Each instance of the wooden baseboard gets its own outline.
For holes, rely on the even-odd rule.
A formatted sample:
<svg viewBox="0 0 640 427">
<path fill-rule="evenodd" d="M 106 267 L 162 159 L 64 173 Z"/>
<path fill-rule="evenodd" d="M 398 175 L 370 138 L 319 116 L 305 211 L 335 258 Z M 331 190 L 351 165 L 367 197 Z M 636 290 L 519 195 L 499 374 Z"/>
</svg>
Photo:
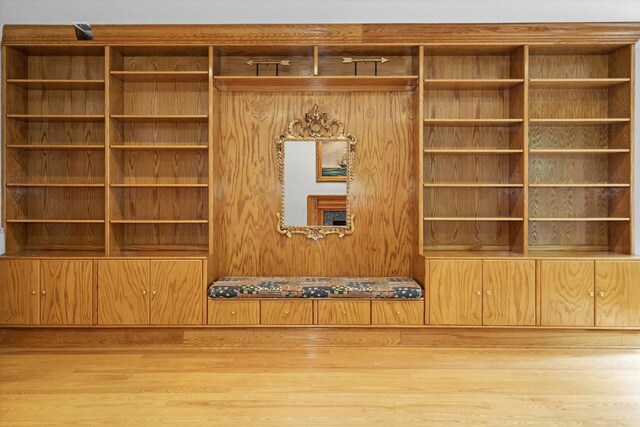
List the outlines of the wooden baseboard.
<svg viewBox="0 0 640 427">
<path fill-rule="evenodd" d="M 491 329 L 438 328 L 420 329 L 394 328 L 377 329 L 349 328 L 248 328 L 169 328 L 156 329 L 142 328 L 111 328 L 93 329 L 67 328 L 63 329 L 15 328 L 0 329 L 0 348 L 64 348 L 138 346 L 215 347 L 312 346 L 396 346 L 419 347 L 505 347 L 640 348 L 640 331 L 625 330 L 537 329 Z"/>
</svg>

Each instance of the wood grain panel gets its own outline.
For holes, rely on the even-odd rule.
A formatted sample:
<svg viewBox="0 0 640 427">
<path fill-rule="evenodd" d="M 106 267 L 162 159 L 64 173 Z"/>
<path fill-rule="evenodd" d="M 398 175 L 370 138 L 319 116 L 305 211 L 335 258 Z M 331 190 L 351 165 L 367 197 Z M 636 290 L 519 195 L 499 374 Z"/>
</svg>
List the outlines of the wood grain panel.
<svg viewBox="0 0 640 427">
<path fill-rule="evenodd" d="M 625 326 L 640 326 L 640 262 L 632 261 L 626 262 L 596 261 L 595 266 L 596 314 L 595 312 L 596 326 L 608 327 Z"/>
<path fill-rule="evenodd" d="M 207 219 L 208 197 L 206 188 L 127 188 L 117 189 L 111 188 L 112 202 L 111 219 L 152 220 L 190 220 Z"/>
<path fill-rule="evenodd" d="M 373 300 L 371 308 L 371 325 L 420 325 L 424 324 L 424 301 L 377 301 Z"/>
<path fill-rule="evenodd" d="M 260 301 L 256 300 L 248 301 L 243 301 L 235 299 L 219 299 L 215 300 L 208 300 L 208 325 L 258 325 L 260 322 Z"/>
<path fill-rule="evenodd" d="M 551 261 L 543 260 L 541 264 L 540 272 L 541 276 L 540 282 L 541 326 L 594 326 L 594 261 Z"/>
<path fill-rule="evenodd" d="M 93 261 L 59 260 L 42 260 L 40 265 L 41 289 L 40 317 L 42 325 L 91 325 L 93 321 Z"/>
<path fill-rule="evenodd" d="M 616 129 L 622 126 L 629 126 L 625 125 L 597 126 L 531 126 L 529 133 L 529 146 L 533 149 L 591 149 L 616 148 L 613 144 L 609 144 L 610 138 L 610 129 Z"/>
<path fill-rule="evenodd" d="M 40 292 L 39 261 L 35 260 L 0 260 L 0 324 L 20 324 L 24 325 L 33 324 L 35 325 L 39 323 L 40 298 Z"/>
<path fill-rule="evenodd" d="M 531 89 L 529 92 L 529 104 L 530 118 L 599 118 L 616 117 L 609 114 L 609 89 Z"/>
<path fill-rule="evenodd" d="M 514 78 L 511 76 L 510 55 L 457 55 L 454 53 L 433 55 L 434 50 L 427 46 L 425 47 L 424 68 L 424 77 L 427 79 L 503 79 Z"/>
<path fill-rule="evenodd" d="M 510 118 L 509 111 L 509 90 L 426 90 L 424 97 L 424 118 L 435 119 L 495 119 Z"/>
<path fill-rule="evenodd" d="M 206 184 L 208 163 L 207 155 L 205 150 L 191 151 L 159 151 L 127 151 L 113 158 L 111 165 L 112 183 L 127 184 Z"/>
<path fill-rule="evenodd" d="M 478 260 L 461 261 L 439 260 L 430 260 L 430 282 L 429 287 L 430 309 L 430 325 L 482 325 L 482 261 Z"/>
<path fill-rule="evenodd" d="M 498 149 L 521 148 L 523 147 L 510 147 L 510 127 L 473 126 L 457 127 L 435 126 L 424 127 L 424 149 L 467 149 L 471 148 L 480 149 Z"/>
<path fill-rule="evenodd" d="M 535 271 L 535 261 L 531 260 L 523 261 L 502 261 L 484 260 L 483 265 L 483 325 L 518 326 L 531 326 L 536 324 L 535 308 L 536 304 Z"/>
<path fill-rule="evenodd" d="M 308 325 L 313 324 L 313 301 L 267 300 L 262 300 L 260 310 L 260 323 L 266 325 Z"/>
<path fill-rule="evenodd" d="M 233 93 L 221 93 L 221 139 L 214 142 L 214 170 L 224 170 L 215 183 L 214 204 L 221 207 L 220 222 L 214 225 L 222 243 L 219 255 L 222 275 L 347 276 L 369 275 L 392 276 L 406 276 L 411 274 L 411 258 L 414 235 L 412 202 L 416 190 L 411 177 L 417 161 L 412 155 L 413 115 L 412 95 L 407 93 Z M 285 130 L 289 121 L 303 116 L 316 102 L 322 112 L 345 123 L 346 131 L 357 137 L 355 178 L 352 187 L 352 212 L 355 216 L 355 234 L 344 238 L 331 236 L 319 241 L 312 241 L 298 235 L 288 239 L 276 231 L 276 214 L 280 208 L 279 186 L 276 175 L 276 154 L 274 138 Z"/>
<path fill-rule="evenodd" d="M 145 325 L 149 323 L 149 261 L 143 260 L 98 260 L 98 324 L 103 325 Z"/>
<path fill-rule="evenodd" d="M 198 325 L 203 323 L 202 310 L 203 299 L 201 290 L 203 281 L 202 276 L 202 261 L 168 260 L 150 260 L 150 289 L 151 293 L 150 324 Z"/>
<path fill-rule="evenodd" d="M 579 78 L 601 78 L 614 77 L 609 74 L 609 56 L 605 54 L 591 54 L 553 55 L 531 54 L 529 60 L 530 74 L 530 78 L 560 79 Z"/>
<path fill-rule="evenodd" d="M 346 301 L 332 301 L 316 300 L 317 320 L 317 325 L 369 325 L 371 322 L 371 301 L 354 300 Z"/>
</svg>

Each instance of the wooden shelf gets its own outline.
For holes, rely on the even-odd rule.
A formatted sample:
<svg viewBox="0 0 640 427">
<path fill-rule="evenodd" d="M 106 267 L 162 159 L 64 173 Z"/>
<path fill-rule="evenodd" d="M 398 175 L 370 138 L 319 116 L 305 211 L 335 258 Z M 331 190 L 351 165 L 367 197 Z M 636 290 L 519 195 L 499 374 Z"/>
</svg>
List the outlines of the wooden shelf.
<svg viewBox="0 0 640 427">
<path fill-rule="evenodd" d="M 537 118 L 539 119 L 530 119 L 529 122 L 532 126 L 578 126 L 601 125 L 605 125 L 622 123 L 626 123 L 631 120 L 628 118 L 581 118 L 577 119 L 571 118 L 547 118 L 543 119 Z"/>
<path fill-rule="evenodd" d="M 104 150 L 104 145 L 94 145 L 72 144 L 10 144 L 5 147 L 9 149 L 32 150 L 43 150 L 41 151 L 57 150 L 74 151 L 72 150 L 92 151 L 96 151 Z"/>
<path fill-rule="evenodd" d="M 533 222 L 621 222 L 630 221 L 630 218 L 620 217 L 552 217 L 538 218 L 532 217 L 528 219 Z"/>
<path fill-rule="evenodd" d="M 207 188 L 209 184 L 110 184 L 110 187 L 119 188 Z"/>
<path fill-rule="evenodd" d="M 173 144 L 169 145 L 165 144 L 152 144 L 138 145 L 129 144 L 125 145 L 111 145 L 110 148 L 120 150 L 153 150 L 151 151 L 160 150 L 206 150 L 209 148 L 205 145 L 185 145 Z"/>
<path fill-rule="evenodd" d="M 628 153 L 631 151 L 628 149 L 610 149 L 605 149 L 531 149 L 528 151 L 532 154 L 609 154 L 624 153 Z"/>
<path fill-rule="evenodd" d="M 523 123 L 524 119 L 513 119 L 507 118 L 509 119 L 424 119 L 424 124 L 427 126 L 458 127 L 478 126 L 479 127 L 488 126 L 492 127 L 509 126 Z"/>
<path fill-rule="evenodd" d="M 519 154 L 524 153 L 524 150 L 520 149 L 425 149 L 424 152 L 426 154 Z"/>
<path fill-rule="evenodd" d="M 525 184 L 501 183 L 426 183 L 422 185 L 426 188 L 523 188 Z"/>
<path fill-rule="evenodd" d="M 518 217 L 423 217 L 424 221 L 453 221 L 476 222 L 513 222 L 522 221 L 525 219 Z"/>
<path fill-rule="evenodd" d="M 68 219 L 7 219 L 6 222 L 9 223 L 61 223 L 84 224 L 95 224 L 104 223 L 104 220 L 90 220 Z"/>
<path fill-rule="evenodd" d="M 629 188 L 631 184 L 605 183 L 555 183 L 549 184 L 546 183 L 542 184 L 529 184 L 529 188 Z"/>
<path fill-rule="evenodd" d="M 90 188 L 97 187 L 95 188 L 105 187 L 105 184 L 76 183 L 7 183 L 6 186 L 9 187 L 34 187 L 38 188 L 42 187 L 61 188 Z"/>
<path fill-rule="evenodd" d="M 207 82 L 209 75 L 209 71 L 111 71 L 110 74 L 113 77 L 126 82 L 143 82 L 166 81 L 199 82 Z"/>
<path fill-rule="evenodd" d="M 110 119 L 134 122 L 179 122 L 183 123 L 185 122 L 204 123 L 208 122 L 208 115 L 130 115 L 112 114 Z"/>
<path fill-rule="evenodd" d="M 523 83 L 525 79 L 424 79 L 424 90 L 487 90 L 508 89 Z"/>
<path fill-rule="evenodd" d="M 61 115 L 39 114 L 8 114 L 5 116 L 9 119 L 37 122 L 100 122 L 104 121 L 105 117 L 104 115 Z"/>
<path fill-rule="evenodd" d="M 570 89 L 593 88 L 606 88 L 630 82 L 630 78 L 586 78 L 582 79 L 529 79 L 529 87 L 535 89 Z"/>
<path fill-rule="evenodd" d="M 7 83 L 27 89 L 50 90 L 100 90 L 104 89 L 105 80 L 68 80 L 46 79 L 7 79 Z"/>
<path fill-rule="evenodd" d="M 277 76 L 214 76 L 214 85 L 221 91 L 301 91 L 305 90 L 318 91 L 410 91 L 417 87 L 418 81 L 418 75 L 411 75 L 407 76 Z"/>
<path fill-rule="evenodd" d="M 209 220 L 147 220 L 132 220 L 116 219 L 112 219 L 109 223 L 116 224 L 207 224 Z"/>
</svg>

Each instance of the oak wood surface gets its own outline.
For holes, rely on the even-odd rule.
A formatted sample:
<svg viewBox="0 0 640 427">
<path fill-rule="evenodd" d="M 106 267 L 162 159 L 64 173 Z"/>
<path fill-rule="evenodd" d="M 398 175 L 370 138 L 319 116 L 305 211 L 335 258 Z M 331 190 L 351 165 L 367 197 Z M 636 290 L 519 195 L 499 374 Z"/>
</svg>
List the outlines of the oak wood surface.
<svg viewBox="0 0 640 427">
<path fill-rule="evenodd" d="M 430 325 L 482 325 L 482 261 L 478 260 L 460 261 L 438 260 L 430 260 L 429 264 L 430 272 L 429 277 Z"/>
<path fill-rule="evenodd" d="M 371 301 L 356 301 L 352 300 L 338 301 L 333 301 L 317 300 L 315 306 L 318 325 L 367 325 L 371 323 Z"/>
<path fill-rule="evenodd" d="M 208 300 L 208 325 L 256 325 L 260 324 L 260 300 L 245 301 L 237 299 L 217 299 L 213 300 Z"/>
<path fill-rule="evenodd" d="M 0 324 L 39 324 L 40 300 L 40 276 L 39 261 L 35 260 L 0 260 Z"/>
<path fill-rule="evenodd" d="M 313 301 L 299 301 L 279 300 L 275 301 L 265 300 L 260 301 L 260 323 L 264 325 L 308 325 L 313 324 Z"/>
<path fill-rule="evenodd" d="M 540 277 L 540 299 L 541 325 L 552 326 L 594 326 L 594 262 L 586 261 L 549 261 L 545 260 L 541 262 Z"/>
<path fill-rule="evenodd" d="M 483 325 L 509 325 L 513 326 L 524 325 L 536 325 L 535 309 L 536 308 L 535 261 L 509 261 L 483 260 Z"/>
<path fill-rule="evenodd" d="M 201 291 L 203 281 L 202 274 L 202 261 L 180 260 L 150 260 L 150 278 L 149 282 L 151 298 L 150 303 L 150 324 L 186 325 L 197 325 L 203 323 L 202 310 L 203 301 Z"/>
<path fill-rule="evenodd" d="M 40 322 L 44 325 L 93 325 L 94 308 L 93 304 L 94 294 L 94 282 L 93 261 L 75 260 L 41 260 L 40 265 Z"/>
<path fill-rule="evenodd" d="M 148 260 L 98 260 L 98 323 L 102 325 L 144 325 L 149 324 L 149 291 L 150 269 Z"/>
<path fill-rule="evenodd" d="M 373 300 L 371 303 L 371 325 L 423 325 L 425 313 L 424 306 L 424 301 L 420 300 L 416 301 L 379 301 Z"/>
<path fill-rule="evenodd" d="M 619 262 L 597 261 L 595 265 L 595 308 L 595 318 L 596 326 L 631 326 L 640 325 L 640 280 L 640 264 L 636 263 Z"/>
</svg>

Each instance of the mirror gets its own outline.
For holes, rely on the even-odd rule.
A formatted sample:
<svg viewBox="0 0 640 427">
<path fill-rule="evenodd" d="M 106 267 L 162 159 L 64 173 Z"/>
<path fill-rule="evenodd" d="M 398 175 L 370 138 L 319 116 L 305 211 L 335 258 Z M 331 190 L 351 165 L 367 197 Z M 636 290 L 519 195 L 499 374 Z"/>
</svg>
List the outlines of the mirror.
<svg viewBox="0 0 640 427">
<path fill-rule="evenodd" d="M 326 113 L 320 113 L 316 104 L 312 111 L 305 114 L 304 119 L 296 119 L 290 122 L 285 133 L 276 138 L 278 169 L 278 175 L 281 185 L 281 209 L 278 215 L 278 232 L 290 237 L 294 234 L 304 234 L 307 238 L 318 240 L 329 234 L 336 234 L 341 237 L 353 233 L 353 217 L 350 212 L 350 189 L 355 167 L 355 137 L 345 133 L 343 124 L 335 120 L 329 120 Z"/>
</svg>

